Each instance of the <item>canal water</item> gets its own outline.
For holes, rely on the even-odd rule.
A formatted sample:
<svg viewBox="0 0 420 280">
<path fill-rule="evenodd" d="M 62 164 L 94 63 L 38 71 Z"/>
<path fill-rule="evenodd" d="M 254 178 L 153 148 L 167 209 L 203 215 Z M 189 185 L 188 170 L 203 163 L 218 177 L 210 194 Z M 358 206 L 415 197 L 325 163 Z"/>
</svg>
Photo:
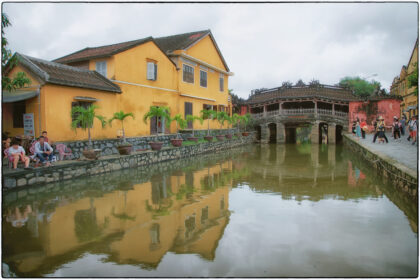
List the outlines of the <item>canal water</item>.
<svg viewBox="0 0 420 280">
<path fill-rule="evenodd" d="M 251 145 L 226 151 L 134 169 L 32 188 L 3 192 L 2 257 L 4 276 L 99 277 L 174 277 L 179 276 L 232 277 L 413 277 L 417 276 L 418 252 L 417 205 L 378 176 L 362 160 L 347 152 L 342 145 Z"/>
</svg>

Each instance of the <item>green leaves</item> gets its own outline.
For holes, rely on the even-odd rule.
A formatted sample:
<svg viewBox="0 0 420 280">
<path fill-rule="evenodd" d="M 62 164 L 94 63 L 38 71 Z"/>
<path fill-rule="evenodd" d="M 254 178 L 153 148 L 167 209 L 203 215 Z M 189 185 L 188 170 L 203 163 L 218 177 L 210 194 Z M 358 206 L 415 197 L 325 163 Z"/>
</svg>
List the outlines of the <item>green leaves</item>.
<svg viewBox="0 0 420 280">
<path fill-rule="evenodd" d="M 95 118 L 99 120 L 103 129 L 106 125 L 107 121 L 106 121 L 105 117 L 96 114 L 95 110 L 98 109 L 98 105 L 90 105 L 89 107 L 85 108 L 81 106 L 76 106 L 72 108 L 71 113 L 71 118 L 75 117 L 71 124 L 72 129 L 76 130 L 76 128 L 80 128 L 84 130 L 89 129 L 87 128 L 92 128 L 93 124 Z"/>
<path fill-rule="evenodd" d="M 178 115 L 174 115 L 176 116 L 170 120 L 173 121 L 175 121 L 177 123 L 177 127 L 180 127 L 178 128 L 183 129 L 187 127 L 187 121 L 183 119 L 181 115 L 180 114 L 176 114 Z"/>
<path fill-rule="evenodd" d="M 416 62 L 415 64 L 415 70 L 407 77 L 408 83 L 408 88 L 416 87 L 415 88 L 414 93 L 417 97 L 418 95 L 418 66 Z"/>
<path fill-rule="evenodd" d="M 218 113 L 213 110 L 208 110 L 204 109 L 200 111 L 201 115 L 201 118 L 204 119 L 213 119 L 217 116 L 215 115 Z"/>
<path fill-rule="evenodd" d="M 379 82 L 375 81 L 370 82 L 366 80 L 359 77 L 345 77 L 340 80 L 339 85 L 342 87 L 348 88 L 355 92 L 354 93 L 354 94 L 361 97 L 367 97 L 371 95 L 372 95 L 375 90 L 376 89 L 381 87 L 381 85 Z"/>
<path fill-rule="evenodd" d="M 191 115 L 187 115 L 186 117 L 186 121 L 188 122 L 192 122 L 192 123 L 197 120 L 201 123 L 199 124 L 203 124 L 203 120 L 204 121 L 202 117 L 195 116 Z"/>
<path fill-rule="evenodd" d="M 151 106 L 149 111 L 143 116 L 143 119 L 144 123 L 147 123 L 147 120 L 152 118 L 155 117 L 159 117 L 165 120 L 165 124 L 168 128 L 170 125 L 171 119 L 170 114 L 170 110 L 168 107 L 164 106 L 160 107 L 156 106 Z"/>
<path fill-rule="evenodd" d="M 124 113 L 122 110 L 119 112 L 114 113 L 113 117 L 108 121 L 110 126 L 114 120 L 118 120 L 122 122 L 128 117 L 132 117 L 133 119 L 135 118 L 133 113 Z"/>
</svg>

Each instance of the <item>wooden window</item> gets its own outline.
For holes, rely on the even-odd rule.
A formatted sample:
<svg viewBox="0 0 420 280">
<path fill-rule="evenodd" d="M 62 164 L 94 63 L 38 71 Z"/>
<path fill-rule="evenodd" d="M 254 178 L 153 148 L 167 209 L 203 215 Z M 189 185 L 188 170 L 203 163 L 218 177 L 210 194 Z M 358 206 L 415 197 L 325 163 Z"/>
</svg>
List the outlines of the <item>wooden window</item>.
<svg viewBox="0 0 420 280">
<path fill-rule="evenodd" d="M 153 81 L 157 80 L 157 64 L 153 62 L 147 62 L 147 80 L 151 80 Z"/>
<path fill-rule="evenodd" d="M 220 74 L 219 79 L 219 89 L 222 93 L 224 90 L 224 75 L 222 74 Z"/>
<path fill-rule="evenodd" d="M 80 101 L 76 101 L 71 103 L 71 109 L 73 109 L 73 107 L 80 106 L 86 109 L 87 108 L 92 104 L 92 102 Z M 74 121 L 77 117 L 79 114 L 80 113 L 76 113 L 72 115 L 72 121 Z M 81 127 L 79 123 L 77 127 L 79 128 Z"/>
<path fill-rule="evenodd" d="M 13 105 L 13 127 L 16 128 L 23 128 L 24 126 L 23 116 L 26 112 L 26 106 L 25 101 L 19 101 L 21 102 L 16 102 L 12 103 Z"/>
<path fill-rule="evenodd" d="M 200 85 L 201 87 L 205 87 L 206 89 L 207 85 L 207 72 L 206 72 L 202 70 L 200 70 Z"/>
<path fill-rule="evenodd" d="M 192 115 L 193 113 L 193 104 L 190 102 L 185 102 L 184 105 L 184 117 L 186 118 L 187 115 Z M 193 122 L 188 122 L 188 128 L 191 129 L 193 128 L 192 123 Z"/>
<path fill-rule="evenodd" d="M 107 76 L 107 66 L 106 61 L 99 61 L 101 62 L 96 62 L 96 70 L 97 72 L 105 77 Z"/>
<path fill-rule="evenodd" d="M 183 81 L 189 83 L 194 83 L 194 68 L 188 65 L 184 64 L 183 65 Z"/>
</svg>

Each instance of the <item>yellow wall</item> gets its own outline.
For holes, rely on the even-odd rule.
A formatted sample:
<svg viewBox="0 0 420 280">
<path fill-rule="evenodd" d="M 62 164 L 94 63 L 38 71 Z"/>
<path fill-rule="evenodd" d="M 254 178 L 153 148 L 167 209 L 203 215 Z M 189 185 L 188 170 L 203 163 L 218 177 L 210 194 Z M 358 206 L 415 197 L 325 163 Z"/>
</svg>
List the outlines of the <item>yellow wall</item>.
<svg viewBox="0 0 420 280">
<path fill-rule="evenodd" d="M 10 136 L 23 135 L 25 130 L 22 128 L 13 128 L 13 103 L 2 103 L 2 113 L 3 119 L 2 123 L 3 127 L 3 132 L 9 132 Z M 31 81 L 31 83 L 25 87 L 17 90 L 18 91 L 28 91 L 37 90 L 40 86 L 39 81 L 29 72 L 24 68 L 17 64 L 7 75 L 8 77 L 13 78 L 19 72 L 24 72 Z M 38 137 L 41 128 L 39 126 L 39 110 L 40 112 L 38 97 L 36 97 L 26 100 L 26 113 L 33 113 L 34 115 L 35 136 Z M 41 115 L 43 108 L 41 100 Z M 42 92 L 40 97 L 42 99 Z"/>
<path fill-rule="evenodd" d="M 105 58 L 93 59 L 89 61 L 89 70 L 96 71 L 96 62 L 100 62 L 105 61 L 107 65 L 107 73 L 106 77 L 109 79 L 114 79 L 115 77 L 115 62 L 114 57 L 109 57 L 111 58 Z"/>
</svg>

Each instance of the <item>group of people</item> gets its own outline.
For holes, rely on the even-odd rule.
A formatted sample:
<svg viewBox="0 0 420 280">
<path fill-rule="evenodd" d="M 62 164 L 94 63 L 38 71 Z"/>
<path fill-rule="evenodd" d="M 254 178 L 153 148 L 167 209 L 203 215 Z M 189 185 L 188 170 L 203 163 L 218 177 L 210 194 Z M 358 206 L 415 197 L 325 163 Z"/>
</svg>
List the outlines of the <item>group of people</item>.
<svg viewBox="0 0 420 280">
<path fill-rule="evenodd" d="M 412 141 L 412 145 L 415 145 L 417 141 L 417 135 L 418 127 L 417 116 L 412 116 L 410 120 L 407 123 L 407 119 L 404 114 L 400 120 L 397 116 L 393 116 L 392 131 L 392 135 L 394 139 L 400 141 L 401 137 L 405 135 L 406 127 L 408 127 L 409 135 L 407 139 L 408 141 Z M 377 138 L 379 143 L 388 143 L 388 139 L 385 133 L 386 129 L 386 125 L 383 116 L 378 116 L 375 121 L 372 121 L 372 125 L 375 133 L 373 139 L 373 143 L 375 143 Z M 366 132 L 369 131 L 367 124 L 365 120 L 361 120 L 357 117 L 353 124 L 352 128 L 352 132 L 359 138 L 365 139 Z"/>
<path fill-rule="evenodd" d="M 3 153 L 13 165 L 13 169 L 17 169 L 19 161 L 24 162 L 24 169 L 31 169 L 29 166 L 31 158 L 26 154 L 25 149 L 21 146 L 21 142 L 16 138 L 12 140 L 10 137 L 6 136 L 3 140 Z M 53 158 L 53 149 L 51 145 L 52 144 L 47 135 L 47 131 L 43 131 L 41 136 L 38 139 L 34 146 L 34 153 L 33 158 L 35 161 L 39 160 L 40 164 L 46 166 L 50 166 Z"/>
</svg>

